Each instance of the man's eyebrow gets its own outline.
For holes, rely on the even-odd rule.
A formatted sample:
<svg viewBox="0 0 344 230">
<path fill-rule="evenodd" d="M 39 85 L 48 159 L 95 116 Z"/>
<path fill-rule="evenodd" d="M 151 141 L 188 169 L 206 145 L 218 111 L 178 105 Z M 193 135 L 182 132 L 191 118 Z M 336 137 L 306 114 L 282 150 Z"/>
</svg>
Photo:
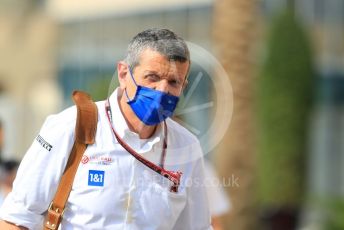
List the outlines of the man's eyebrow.
<svg viewBox="0 0 344 230">
<path fill-rule="evenodd" d="M 155 75 L 161 78 L 163 76 L 160 73 L 154 70 L 146 70 L 143 75 L 145 76 L 150 75 Z M 180 77 L 179 77 L 175 75 L 169 75 L 168 78 L 169 80 L 173 80 L 180 81 Z"/>
<path fill-rule="evenodd" d="M 154 74 L 160 76 L 160 75 L 157 71 L 151 70 L 146 70 L 145 72 L 144 70 L 144 75 L 150 74 Z"/>
</svg>

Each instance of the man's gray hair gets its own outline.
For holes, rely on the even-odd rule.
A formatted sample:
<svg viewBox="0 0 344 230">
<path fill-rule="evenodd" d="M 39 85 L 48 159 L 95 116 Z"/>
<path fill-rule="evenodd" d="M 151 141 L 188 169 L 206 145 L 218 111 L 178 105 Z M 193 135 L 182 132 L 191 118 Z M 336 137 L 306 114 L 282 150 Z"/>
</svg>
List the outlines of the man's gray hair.
<svg viewBox="0 0 344 230">
<path fill-rule="evenodd" d="M 183 62 L 190 61 L 190 57 L 189 50 L 185 41 L 173 32 L 167 29 L 148 29 L 137 34 L 130 42 L 127 49 L 127 55 L 124 61 L 133 69 L 139 64 L 140 56 L 142 52 L 148 48 L 158 52 L 164 56 L 169 60 Z"/>
</svg>

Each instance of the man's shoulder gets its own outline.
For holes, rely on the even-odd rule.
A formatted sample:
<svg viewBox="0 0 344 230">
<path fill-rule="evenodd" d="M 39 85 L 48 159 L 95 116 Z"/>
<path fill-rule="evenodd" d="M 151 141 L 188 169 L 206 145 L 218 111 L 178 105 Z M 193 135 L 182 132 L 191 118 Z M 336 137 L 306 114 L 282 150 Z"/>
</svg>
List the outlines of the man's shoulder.
<svg viewBox="0 0 344 230">
<path fill-rule="evenodd" d="M 95 101 L 96 107 L 97 105 L 98 113 L 100 112 L 98 111 L 105 110 L 105 104 L 106 100 L 102 100 L 100 101 Z"/>
<path fill-rule="evenodd" d="M 48 116 L 46 120 L 45 125 L 52 125 L 50 126 L 63 125 L 68 126 L 74 123 L 75 125 L 76 120 L 77 110 L 75 105 L 67 108 L 58 113 L 54 114 Z"/>
<path fill-rule="evenodd" d="M 66 127 L 70 127 L 74 128 L 75 126 L 76 121 L 77 117 L 77 109 L 76 105 L 73 105 L 65 109 L 58 113 L 54 114 L 48 116 L 46 120 L 45 125 L 53 126 Z M 94 103 L 97 105 L 98 113 L 99 115 L 99 112 L 104 105 L 104 101 L 98 101 Z"/>
<path fill-rule="evenodd" d="M 58 113 L 49 115 L 46 119 L 39 133 L 40 137 L 52 139 L 59 138 L 61 135 L 69 133 L 70 135 L 74 133 L 76 122 L 77 111 L 76 106 L 72 106 L 65 109 Z"/>
</svg>

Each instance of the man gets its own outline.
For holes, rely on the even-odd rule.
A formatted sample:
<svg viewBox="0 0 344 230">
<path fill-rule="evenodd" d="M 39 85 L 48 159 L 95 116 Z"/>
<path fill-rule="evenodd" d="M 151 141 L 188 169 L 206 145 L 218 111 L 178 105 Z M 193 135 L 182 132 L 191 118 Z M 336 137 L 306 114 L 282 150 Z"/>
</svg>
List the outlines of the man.
<svg viewBox="0 0 344 230">
<path fill-rule="evenodd" d="M 95 144 L 88 146 L 76 174 L 61 225 L 61 229 L 159 229 L 163 230 L 170 229 L 211 229 L 206 192 L 202 186 L 203 176 L 203 163 L 200 145 L 194 136 L 170 118 L 186 83 L 190 64 L 189 52 L 185 42 L 171 31 L 164 29 L 150 29 L 137 34 L 129 44 L 126 59 L 117 63 L 118 77 L 120 85 L 112 94 L 108 100 L 97 102 L 98 112 L 98 120 Z M 72 107 L 59 114 L 48 117 L 38 136 L 26 154 L 19 168 L 12 192 L 5 201 L 0 211 L 0 217 L 4 220 L 0 228 L 41 229 L 43 217 L 53 197 L 67 161 L 74 139 L 74 131 L 76 116 L 76 107 Z M 129 146 L 142 158 L 169 171 L 181 172 L 180 185 L 176 186 L 130 154 L 122 142 Z"/>
</svg>

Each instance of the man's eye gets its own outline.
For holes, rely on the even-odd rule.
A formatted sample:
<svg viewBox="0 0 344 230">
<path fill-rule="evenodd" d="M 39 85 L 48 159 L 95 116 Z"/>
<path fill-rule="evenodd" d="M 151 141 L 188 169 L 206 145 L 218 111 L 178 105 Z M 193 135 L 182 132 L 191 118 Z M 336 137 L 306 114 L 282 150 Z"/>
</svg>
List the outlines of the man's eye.
<svg viewBox="0 0 344 230">
<path fill-rule="evenodd" d="M 160 79 L 160 77 L 156 75 L 147 75 L 146 78 L 147 79 L 151 81 L 159 81 Z"/>
<path fill-rule="evenodd" d="M 170 83 L 169 84 L 173 85 L 174 86 L 178 86 L 182 83 L 180 81 L 176 80 L 172 80 L 168 82 Z"/>
</svg>

